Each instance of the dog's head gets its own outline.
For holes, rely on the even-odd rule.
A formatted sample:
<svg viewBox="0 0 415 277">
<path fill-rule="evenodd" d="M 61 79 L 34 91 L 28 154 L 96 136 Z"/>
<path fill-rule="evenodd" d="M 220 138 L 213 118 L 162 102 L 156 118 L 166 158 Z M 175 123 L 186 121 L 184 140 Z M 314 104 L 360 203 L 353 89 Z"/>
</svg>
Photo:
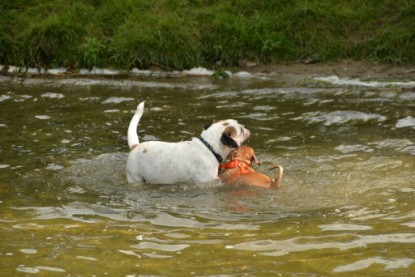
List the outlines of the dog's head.
<svg viewBox="0 0 415 277">
<path fill-rule="evenodd" d="M 244 145 L 243 145 L 238 148 L 233 150 L 229 155 L 230 160 L 237 160 L 242 161 L 251 166 L 254 163 L 258 165 L 261 165 L 261 163 L 257 158 L 254 151 L 251 147 Z"/>
<path fill-rule="evenodd" d="M 242 143 L 248 139 L 250 135 L 250 131 L 241 124 L 239 124 L 236 120 L 230 119 L 225 120 L 215 121 L 212 124 L 205 126 L 205 130 L 202 132 L 201 136 L 205 138 L 209 138 L 211 144 L 214 140 L 220 142 L 224 146 L 226 146 L 232 149 L 237 148 L 242 145 Z"/>
</svg>

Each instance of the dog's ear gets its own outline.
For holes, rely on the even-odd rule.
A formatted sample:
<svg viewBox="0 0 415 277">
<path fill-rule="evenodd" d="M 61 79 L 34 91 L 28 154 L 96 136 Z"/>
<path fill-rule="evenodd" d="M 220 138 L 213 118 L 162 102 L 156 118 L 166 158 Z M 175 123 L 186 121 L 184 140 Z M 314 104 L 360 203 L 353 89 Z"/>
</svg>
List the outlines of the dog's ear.
<svg viewBox="0 0 415 277">
<path fill-rule="evenodd" d="M 238 144 L 229 136 L 224 133 L 223 133 L 221 137 L 221 142 L 225 145 L 226 145 L 232 148 L 237 148 L 238 146 Z"/>
<path fill-rule="evenodd" d="M 226 127 L 221 137 L 221 141 L 223 144 L 228 146 L 232 148 L 238 148 L 239 146 L 236 141 L 231 137 L 236 133 L 236 129 L 233 127 Z"/>
<path fill-rule="evenodd" d="M 231 161 L 236 157 L 237 153 L 237 149 L 233 149 L 235 150 L 232 150 L 228 156 L 228 157 Z"/>
</svg>

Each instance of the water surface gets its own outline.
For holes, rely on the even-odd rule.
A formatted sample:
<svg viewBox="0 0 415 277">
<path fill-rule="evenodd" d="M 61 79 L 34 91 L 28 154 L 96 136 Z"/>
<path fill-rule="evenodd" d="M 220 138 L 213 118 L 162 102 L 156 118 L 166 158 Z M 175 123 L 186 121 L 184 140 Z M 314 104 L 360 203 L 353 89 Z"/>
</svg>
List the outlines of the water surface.
<svg viewBox="0 0 415 277">
<path fill-rule="evenodd" d="M 322 76 L 317 78 L 259 74 L 244 78 L 216 81 L 209 78 L 65 79 L 25 79 L 0 77 L 0 241 L 0 267 L 6 276 L 41 274 L 55 276 L 138 276 L 142 275 L 169 276 L 239 276 L 243 275 L 326 276 L 374 275 L 401 276 L 415 271 L 415 138 L 415 84 L 407 80 L 361 80 Z M 280 163 L 285 167 L 284 186 L 279 190 L 239 187 L 226 187 L 216 182 L 205 184 L 180 184 L 171 186 L 127 184 L 124 169 L 128 150 L 126 136 L 129 121 L 138 103 L 146 100 L 146 109 L 139 128 L 140 140 L 178 141 L 198 137 L 204 125 L 215 119 L 233 118 L 246 125 L 252 132 L 247 144 L 253 147 L 264 165 L 256 170 L 272 175 L 276 173 L 267 169 L 270 164 Z"/>
</svg>

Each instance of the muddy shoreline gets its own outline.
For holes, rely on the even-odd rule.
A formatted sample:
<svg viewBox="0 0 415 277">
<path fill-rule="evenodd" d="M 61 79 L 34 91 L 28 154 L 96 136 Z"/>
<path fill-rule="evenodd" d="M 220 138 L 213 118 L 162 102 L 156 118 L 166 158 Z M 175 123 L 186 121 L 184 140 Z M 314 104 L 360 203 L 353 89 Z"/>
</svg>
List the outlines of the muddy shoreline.
<svg viewBox="0 0 415 277">
<path fill-rule="evenodd" d="M 313 76 L 318 75 L 335 75 L 340 77 L 357 78 L 380 79 L 408 79 L 415 80 L 415 66 L 402 66 L 390 65 L 375 63 L 369 63 L 345 60 L 340 62 L 332 63 L 325 63 L 303 64 L 302 63 L 292 64 L 263 65 L 247 70 L 247 71 L 255 73 L 260 72 L 273 72 L 278 74 L 309 75 Z"/>
<path fill-rule="evenodd" d="M 231 75 L 245 77 L 245 73 L 256 74 L 271 74 L 301 76 L 335 76 L 347 78 L 372 79 L 380 79 L 415 80 L 415 66 L 403 66 L 345 60 L 334 63 L 308 63 L 310 64 L 301 63 L 257 65 L 251 62 L 249 66 L 242 66 L 235 68 L 224 68 L 229 72 L 237 72 Z M 168 71 L 157 68 L 143 70 L 135 68 L 131 70 L 102 69 L 96 68 L 89 70 L 86 69 L 74 70 L 63 68 L 50 69 L 9 66 L 0 65 L 0 76 L 30 77 L 63 78 L 85 78 L 106 77 L 110 78 L 151 77 L 162 78 L 190 76 L 198 77 L 203 76 L 210 76 L 216 71 L 207 69 L 201 67 L 189 70 L 179 71 Z"/>
</svg>

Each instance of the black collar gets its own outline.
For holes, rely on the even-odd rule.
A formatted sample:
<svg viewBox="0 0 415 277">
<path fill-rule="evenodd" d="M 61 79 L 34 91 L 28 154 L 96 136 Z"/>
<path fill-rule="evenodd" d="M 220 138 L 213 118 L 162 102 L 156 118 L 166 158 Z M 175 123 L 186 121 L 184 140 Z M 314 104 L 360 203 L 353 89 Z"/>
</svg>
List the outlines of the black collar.
<svg viewBox="0 0 415 277">
<path fill-rule="evenodd" d="M 215 151 L 209 143 L 201 137 L 199 138 L 204 145 L 210 150 L 215 157 L 220 164 L 223 160 L 223 158 L 217 153 Z"/>
</svg>

